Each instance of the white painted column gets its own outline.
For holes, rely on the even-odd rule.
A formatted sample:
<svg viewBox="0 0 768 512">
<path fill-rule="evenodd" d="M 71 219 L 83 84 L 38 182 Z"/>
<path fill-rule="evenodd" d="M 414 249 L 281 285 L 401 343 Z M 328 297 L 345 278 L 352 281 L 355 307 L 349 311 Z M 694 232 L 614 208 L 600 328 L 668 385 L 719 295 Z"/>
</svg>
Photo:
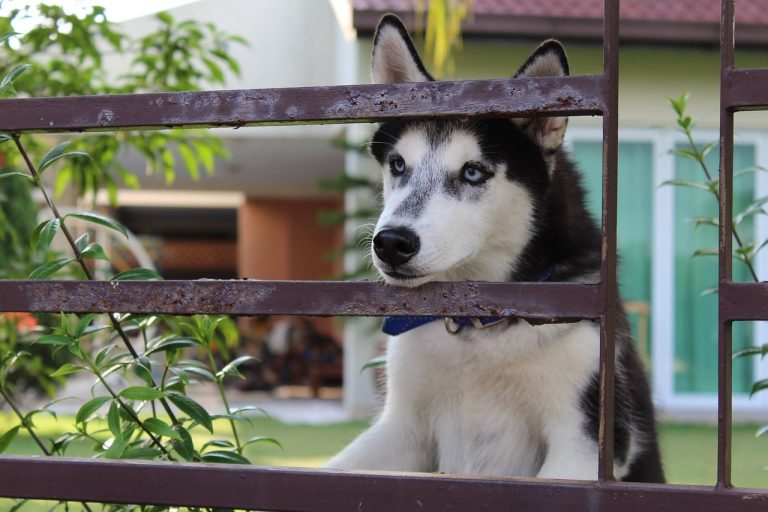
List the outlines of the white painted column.
<svg viewBox="0 0 768 512">
<path fill-rule="evenodd" d="M 674 303 L 675 284 L 674 277 L 674 224 L 671 220 L 674 216 L 674 186 L 661 186 L 664 181 L 674 178 L 674 158 L 669 152 L 674 146 L 674 139 L 667 130 L 655 132 L 653 138 L 654 164 L 653 173 L 653 215 L 652 238 L 651 327 L 653 344 L 652 353 L 652 370 L 651 374 L 653 397 L 657 407 L 661 411 L 670 408 L 674 389 L 674 334 L 675 330 L 674 317 L 675 310 Z"/>
<path fill-rule="evenodd" d="M 768 168 L 768 133 L 762 132 L 755 141 L 756 153 L 756 165 Z M 768 238 L 768 215 L 756 215 L 754 226 L 754 240 L 758 245 Z M 761 281 L 768 281 L 768 246 L 756 256 L 756 271 Z M 768 358 L 754 357 L 753 381 L 768 379 Z M 755 198 L 768 196 L 768 172 L 755 172 Z M 768 322 L 754 322 L 754 344 L 758 346 L 768 343 Z M 764 411 L 768 416 L 768 392 L 763 391 L 752 397 L 751 402 L 755 403 L 758 409 Z"/>
<path fill-rule="evenodd" d="M 375 414 L 378 404 L 374 379 L 374 374 L 372 370 L 361 371 L 366 362 L 375 357 L 381 340 L 371 320 L 349 317 L 345 319 L 343 333 L 344 345 L 343 376 L 344 380 L 343 397 L 343 407 L 349 419 L 369 419 Z M 339 25 L 335 39 L 337 50 L 337 81 L 341 84 L 353 84 L 359 81 L 358 57 L 359 46 L 352 23 L 352 4 L 346 1 L 330 0 Z M 357 190 L 347 190 L 345 194 L 345 211 L 352 212 L 369 205 L 374 199 L 367 193 Z M 347 151 L 345 157 L 345 169 L 350 175 L 367 176 L 365 156 L 353 151 Z M 367 125 L 351 124 L 346 127 L 345 135 L 348 142 L 356 143 L 365 140 L 370 136 L 370 129 Z M 363 225 L 358 219 L 345 223 L 345 240 L 353 240 Z M 348 272 L 354 271 L 361 263 L 359 255 L 348 251 L 344 260 L 344 269 Z"/>
</svg>

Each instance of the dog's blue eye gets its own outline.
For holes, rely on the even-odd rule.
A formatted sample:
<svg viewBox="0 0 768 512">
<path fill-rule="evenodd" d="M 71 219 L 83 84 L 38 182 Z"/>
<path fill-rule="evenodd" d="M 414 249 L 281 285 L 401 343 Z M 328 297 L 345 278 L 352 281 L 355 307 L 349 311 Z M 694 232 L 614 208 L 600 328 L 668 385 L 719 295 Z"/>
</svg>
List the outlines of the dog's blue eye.
<svg viewBox="0 0 768 512">
<path fill-rule="evenodd" d="M 394 157 L 390 162 L 390 168 L 393 175 L 400 175 L 404 173 L 406 168 L 406 165 L 404 161 L 401 157 Z"/>
<path fill-rule="evenodd" d="M 488 173 L 477 167 L 473 166 L 466 166 L 463 170 L 461 176 L 464 181 L 470 184 L 475 185 L 480 184 L 487 180 L 489 176 Z"/>
</svg>

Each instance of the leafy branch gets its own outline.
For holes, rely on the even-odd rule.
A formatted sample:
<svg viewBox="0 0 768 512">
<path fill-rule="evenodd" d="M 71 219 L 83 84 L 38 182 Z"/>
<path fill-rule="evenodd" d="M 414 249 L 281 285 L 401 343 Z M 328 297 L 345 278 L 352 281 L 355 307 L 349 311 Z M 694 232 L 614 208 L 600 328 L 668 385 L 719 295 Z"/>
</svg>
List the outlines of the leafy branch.
<svg viewBox="0 0 768 512">
<path fill-rule="evenodd" d="M 695 162 L 703 173 L 706 179 L 704 183 L 700 183 L 681 179 L 667 180 L 663 184 L 687 187 L 701 190 L 711 193 L 719 204 L 720 200 L 719 179 L 714 177 L 706 162 L 707 155 L 719 144 L 715 141 L 700 146 L 696 142 L 692 134 L 696 124 L 686 112 L 689 95 L 686 93 L 676 99 L 669 99 L 671 105 L 677 116 L 676 122 L 681 132 L 686 136 L 688 147 L 672 149 L 672 153 Z M 745 244 L 738 230 L 738 226 L 748 217 L 759 214 L 767 214 L 762 205 L 768 202 L 768 198 L 761 198 L 754 201 L 742 212 L 736 216 L 732 222 L 732 229 L 734 240 L 737 245 L 734 252 L 738 260 L 742 261 L 747 268 L 754 282 L 760 282 L 754 267 L 754 259 L 758 252 L 765 247 L 765 243 L 757 247 L 753 244 Z M 694 219 L 695 225 L 707 224 L 719 227 L 719 220 L 707 218 Z M 706 250 L 699 250 L 693 255 L 717 255 L 718 251 Z M 762 168 L 755 167 L 744 171 L 753 172 Z"/>
<path fill-rule="evenodd" d="M 673 149 L 671 153 L 695 162 L 705 177 L 704 183 L 678 179 L 665 181 L 665 184 L 690 188 L 708 192 L 720 204 L 719 180 L 706 164 L 706 156 L 719 145 L 715 140 L 702 146 L 696 143 L 693 134 L 696 124 L 686 112 L 689 97 L 687 93 L 678 98 L 669 100 L 676 115 L 677 126 L 687 139 L 687 147 Z M 754 216 L 768 214 L 763 206 L 768 202 L 768 197 L 756 198 L 742 211 L 733 216 L 732 223 L 732 232 L 735 243 L 734 257 L 744 264 L 754 282 L 760 282 L 754 264 L 755 256 L 768 245 L 768 239 L 759 244 L 745 242 L 738 229 L 745 220 Z M 733 352 L 733 358 L 756 356 L 765 357 L 768 352 L 768 343 L 761 346 L 750 347 Z M 695 226 L 707 225 L 719 227 L 719 218 L 699 217 L 692 219 Z M 768 388 L 768 378 L 753 383 L 749 396 Z M 734 172 L 734 177 L 741 176 L 757 172 L 767 172 L 764 168 L 756 166 Z M 717 256 L 720 252 L 716 249 L 697 249 L 692 256 Z M 768 434 L 768 425 L 757 432 L 757 436 Z M 703 291 L 702 295 L 718 291 L 716 287 Z"/>
</svg>

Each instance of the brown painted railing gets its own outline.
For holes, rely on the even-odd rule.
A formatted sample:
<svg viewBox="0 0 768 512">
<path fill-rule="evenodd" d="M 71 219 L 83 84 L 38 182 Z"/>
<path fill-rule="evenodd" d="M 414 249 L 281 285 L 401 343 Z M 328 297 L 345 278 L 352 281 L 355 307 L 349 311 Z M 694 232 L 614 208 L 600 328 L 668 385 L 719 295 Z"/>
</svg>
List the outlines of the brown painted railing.
<svg viewBox="0 0 768 512">
<path fill-rule="evenodd" d="M 603 115 L 603 258 L 600 284 L 532 283 L 440 283 L 409 291 L 369 283 L 238 281 L 100 282 L 0 281 L 0 311 L 130 312 L 253 314 L 361 315 L 410 314 L 517 316 L 545 322 L 591 318 L 601 320 L 600 378 L 599 481 L 579 482 L 382 473 L 361 473 L 198 464 L 101 461 L 58 458 L 0 457 L 0 496 L 7 497 L 288 511 L 513 510 L 520 512 L 548 510 L 599 511 L 767 511 L 768 490 L 732 489 L 730 479 L 731 377 L 731 325 L 732 321 L 768 318 L 768 286 L 731 283 L 731 215 L 733 116 L 735 110 L 768 106 L 765 86 L 768 70 L 733 70 L 733 0 L 723 0 L 721 166 L 719 461 L 716 487 L 616 483 L 613 479 L 613 405 L 616 255 L 619 0 L 605 0 L 603 74 L 594 76 L 307 88 L 1 100 L 0 105 L 0 132 L 19 133 L 249 125 L 365 122 L 391 118 L 446 118 L 524 116 L 535 114 Z"/>
</svg>

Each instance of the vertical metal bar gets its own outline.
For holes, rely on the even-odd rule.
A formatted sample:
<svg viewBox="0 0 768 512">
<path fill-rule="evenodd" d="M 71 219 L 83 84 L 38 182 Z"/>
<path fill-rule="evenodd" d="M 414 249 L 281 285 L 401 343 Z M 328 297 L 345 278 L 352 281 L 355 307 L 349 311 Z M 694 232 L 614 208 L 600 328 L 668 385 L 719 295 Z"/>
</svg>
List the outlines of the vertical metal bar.
<svg viewBox="0 0 768 512">
<path fill-rule="evenodd" d="M 734 0 L 721 0 L 721 77 L 720 162 L 719 185 L 720 197 L 719 220 L 719 282 L 721 286 L 730 282 L 732 278 L 732 206 L 734 111 L 726 106 L 726 91 L 728 75 L 734 66 Z M 717 486 L 723 488 L 731 487 L 731 429 L 732 407 L 732 340 L 731 322 L 723 320 L 724 299 L 719 295 L 718 340 L 718 455 Z"/>
<path fill-rule="evenodd" d="M 613 480 L 614 415 L 615 324 L 617 303 L 616 254 L 617 176 L 618 132 L 618 98 L 619 0 L 605 0 L 604 9 L 603 58 L 603 76 L 606 107 L 603 113 L 603 177 L 602 200 L 602 254 L 601 283 L 603 312 L 601 324 L 600 355 L 600 415 L 598 445 L 599 449 L 598 480 Z"/>
</svg>

